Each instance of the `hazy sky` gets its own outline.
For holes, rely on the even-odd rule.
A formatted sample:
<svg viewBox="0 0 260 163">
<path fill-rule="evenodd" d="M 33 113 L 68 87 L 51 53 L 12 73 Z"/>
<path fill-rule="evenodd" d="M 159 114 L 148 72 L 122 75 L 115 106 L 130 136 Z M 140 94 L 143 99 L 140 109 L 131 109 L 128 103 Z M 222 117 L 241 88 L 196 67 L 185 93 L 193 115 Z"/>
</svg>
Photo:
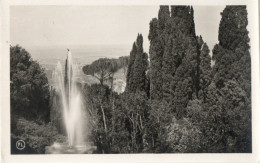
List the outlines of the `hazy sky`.
<svg viewBox="0 0 260 163">
<path fill-rule="evenodd" d="M 149 31 L 149 23 L 151 19 L 158 16 L 159 6 L 12 6 L 10 13 L 11 20 L 10 23 L 10 31 L 11 43 L 12 45 L 19 44 L 24 47 L 43 46 L 58 46 L 62 45 L 71 46 L 76 45 L 109 44 L 127 44 L 131 47 L 136 38 L 138 33 L 142 33 L 144 37 L 144 49 L 148 53 L 149 45 L 148 35 Z M 196 35 L 202 35 L 204 40 L 208 43 L 211 50 L 217 42 L 218 30 L 220 19 L 220 14 L 223 10 L 225 6 L 194 6 L 194 15 L 196 31 Z"/>
</svg>

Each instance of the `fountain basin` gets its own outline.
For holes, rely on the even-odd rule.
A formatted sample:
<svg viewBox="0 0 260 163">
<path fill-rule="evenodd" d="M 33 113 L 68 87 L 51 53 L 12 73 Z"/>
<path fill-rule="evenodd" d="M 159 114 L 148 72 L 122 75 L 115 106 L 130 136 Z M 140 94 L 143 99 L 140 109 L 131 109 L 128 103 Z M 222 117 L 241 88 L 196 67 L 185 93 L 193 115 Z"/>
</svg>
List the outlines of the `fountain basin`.
<svg viewBox="0 0 260 163">
<path fill-rule="evenodd" d="M 69 146 L 69 144 L 67 143 L 56 143 L 56 142 L 51 146 L 49 146 L 45 147 L 45 154 L 91 154 L 96 150 L 96 146 L 90 145 L 89 144 L 81 145 Z"/>
</svg>

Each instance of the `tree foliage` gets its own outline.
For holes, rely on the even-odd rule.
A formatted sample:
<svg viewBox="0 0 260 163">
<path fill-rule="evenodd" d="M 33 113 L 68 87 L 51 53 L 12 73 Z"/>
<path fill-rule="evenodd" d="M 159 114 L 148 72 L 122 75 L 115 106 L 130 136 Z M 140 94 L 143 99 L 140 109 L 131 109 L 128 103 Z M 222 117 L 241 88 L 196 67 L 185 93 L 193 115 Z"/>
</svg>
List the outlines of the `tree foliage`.
<svg viewBox="0 0 260 163">
<path fill-rule="evenodd" d="M 216 62 L 213 68 L 214 76 L 214 81 L 218 93 L 216 97 L 218 97 L 223 100 L 216 104 L 220 109 L 215 112 L 221 112 L 220 116 L 223 124 L 219 124 L 218 127 L 222 127 L 223 136 L 221 140 L 224 144 L 224 151 L 229 152 L 242 152 L 251 151 L 251 59 L 249 51 L 249 41 L 248 32 L 246 28 L 248 23 L 246 6 L 227 6 L 221 14 L 222 16 L 219 28 L 219 44 L 215 45 L 213 52 L 213 60 Z"/>
<path fill-rule="evenodd" d="M 27 152 L 31 153 L 40 154 L 44 154 L 45 152 L 45 147 L 47 146 L 51 146 L 54 142 L 61 143 L 66 141 L 66 137 L 63 135 L 59 134 L 57 130 L 51 123 L 39 125 L 33 121 L 29 121 L 22 118 L 18 118 L 20 119 L 17 119 L 17 125 L 16 129 L 12 132 L 11 137 L 11 143 L 12 147 L 11 152 L 13 154 L 28 154 Z M 16 144 L 17 140 L 24 140 L 26 143 L 25 149 L 21 150 L 18 150 L 15 146 L 15 142 Z"/>
<path fill-rule="evenodd" d="M 49 121 L 50 108 L 49 103 L 49 97 L 50 97 L 48 81 L 44 71 L 36 61 L 33 61 L 29 53 L 24 49 L 17 45 L 10 48 L 10 62 L 11 70 L 10 68 L 11 90 L 11 109 L 12 117 L 19 116 L 23 117 L 30 120 L 44 121 Z"/>
<path fill-rule="evenodd" d="M 100 153 L 136 153 L 143 152 L 164 153 L 177 152 L 181 153 L 206 152 L 251 152 L 251 87 L 249 41 L 246 28 L 247 22 L 247 14 L 245 6 L 228 6 L 223 10 L 219 31 L 219 43 L 213 48 L 213 59 L 215 63 L 212 68 L 209 48 L 200 35 L 196 36 L 192 6 L 171 6 L 171 13 L 168 6 L 160 6 L 158 17 L 151 20 L 149 33 L 150 47 L 150 64 L 148 69 L 147 58 L 142 48 L 143 37 L 139 34 L 130 53 L 127 75 L 127 91 L 120 95 L 110 94 L 109 98 L 102 103 L 97 103 L 97 115 L 100 127 L 96 136 Z M 103 105 L 106 118 L 106 128 L 105 126 L 101 106 Z M 144 89 L 146 84 L 150 86 L 148 90 Z M 98 100 L 97 96 L 88 96 Z"/>
<path fill-rule="evenodd" d="M 235 79 L 242 88 L 246 91 L 248 96 L 251 97 L 251 59 L 249 49 L 250 49 L 248 31 L 246 27 L 248 23 L 246 6 L 227 6 L 221 14 L 222 16 L 219 28 L 219 44 L 216 45 L 213 50 L 213 58 L 215 62 L 214 68 L 215 74 L 214 80 L 217 84 L 218 88 L 225 86 L 223 83 L 228 80 Z"/>
<path fill-rule="evenodd" d="M 127 76 L 126 91 L 131 92 L 143 91 L 147 92 L 147 88 L 146 83 L 147 85 L 147 79 L 146 75 L 148 67 L 148 57 L 147 53 L 144 53 L 143 48 L 143 38 L 141 34 L 138 34 L 136 42 L 133 45 L 133 47 L 130 54 L 130 60 L 129 62 Z"/>
<path fill-rule="evenodd" d="M 169 6 L 160 6 L 158 17 L 158 19 L 153 19 L 150 23 L 150 31 L 149 36 L 150 44 L 150 71 L 149 71 L 151 79 L 150 88 L 151 99 L 163 100 L 172 105 L 171 109 L 181 118 L 185 113 L 185 108 L 189 100 L 204 93 L 205 97 L 205 89 L 209 84 L 211 79 L 209 74 L 211 74 L 209 51 L 207 45 L 203 43 L 202 37 L 196 37 L 195 30 L 194 15 L 193 7 L 187 6 L 171 6 L 171 14 L 169 10 Z M 200 77 L 202 74 L 203 78 Z"/>
<path fill-rule="evenodd" d="M 43 68 L 37 62 L 32 59 L 30 54 L 24 49 L 18 45 L 10 47 L 10 72 L 11 116 L 11 154 L 29 154 L 27 153 L 43 154 L 45 151 L 45 147 L 53 144 L 53 142 L 65 142 L 65 136 L 59 134 L 56 128 L 50 121 L 50 94 L 48 80 L 45 73 Z M 17 150 L 15 143 L 18 141 L 16 140 L 23 140 L 26 142 L 26 146 L 24 150 Z"/>
<path fill-rule="evenodd" d="M 88 131 L 91 133 L 89 138 L 97 147 L 96 153 L 168 153 L 175 152 L 179 153 L 210 152 L 252 152 L 251 117 L 251 62 L 249 40 L 247 28 L 247 15 L 246 6 L 227 6 L 222 13 L 219 29 L 219 43 L 214 47 L 212 59 L 215 63 L 211 64 L 210 48 L 200 35 L 196 37 L 193 6 L 160 6 L 158 17 L 151 20 L 149 33 L 150 47 L 149 51 L 150 57 L 150 64 L 146 53 L 143 49 L 143 37 L 139 33 L 133 46 L 129 57 L 122 57 L 118 59 L 112 59 L 102 58 L 82 68 L 85 74 L 95 76 L 100 82 L 99 84 L 85 85 L 82 90 L 89 115 Z M 29 54 L 19 47 L 11 48 L 13 56 L 11 60 L 11 76 L 11 98 L 14 108 L 30 106 L 37 108 L 37 103 L 29 103 L 35 98 L 28 95 L 35 95 L 33 84 L 40 86 L 41 90 L 45 90 L 43 85 L 47 82 L 38 64 L 32 61 Z M 126 91 L 120 95 L 112 91 L 113 88 L 103 84 L 107 79 L 113 81 L 113 74 L 120 68 L 127 68 L 126 81 Z M 32 110 L 32 115 L 37 114 Z M 23 94 L 27 95 L 19 98 Z M 36 109 L 39 114 L 40 109 Z"/>
<path fill-rule="evenodd" d="M 87 75 L 91 75 L 93 76 L 100 81 L 101 86 L 102 85 L 105 83 L 103 82 L 107 80 L 118 70 L 118 66 L 114 59 L 113 60 L 106 58 L 100 58 L 92 63 L 92 64 L 84 66 L 83 68 L 83 72 Z"/>
</svg>

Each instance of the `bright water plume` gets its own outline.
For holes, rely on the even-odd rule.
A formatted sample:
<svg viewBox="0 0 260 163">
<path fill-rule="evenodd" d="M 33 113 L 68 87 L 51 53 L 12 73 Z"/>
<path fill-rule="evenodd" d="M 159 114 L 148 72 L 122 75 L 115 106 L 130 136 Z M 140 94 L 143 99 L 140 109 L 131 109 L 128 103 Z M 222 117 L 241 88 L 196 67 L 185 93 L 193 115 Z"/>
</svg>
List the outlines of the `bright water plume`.
<svg viewBox="0 0 260 163">
<path fill-rule="evenodd" d="M 62 110 L 63 118 L 66 130 L 66 133 L 68 138 L 68 142 L 69 146 L 77 146 L 86 145 L 86 125 L 87 127 L 86 115 L 84 111 L 83 106 L 84 106 L 80 89 L 79 85 L 80 85 L 77 80 L 79 69 L 76 63 L 73 62 L 71 53 L 69 50 L 67 56 L 64 72 L 63 74 L 63 69 L 61 64 L 59 61 L 58 63 L 54 73 L 55 87 L 56 92 L 57 92 L 60 97 L 61 101 L 61 105 L 60 107 Z"/>
</svg>

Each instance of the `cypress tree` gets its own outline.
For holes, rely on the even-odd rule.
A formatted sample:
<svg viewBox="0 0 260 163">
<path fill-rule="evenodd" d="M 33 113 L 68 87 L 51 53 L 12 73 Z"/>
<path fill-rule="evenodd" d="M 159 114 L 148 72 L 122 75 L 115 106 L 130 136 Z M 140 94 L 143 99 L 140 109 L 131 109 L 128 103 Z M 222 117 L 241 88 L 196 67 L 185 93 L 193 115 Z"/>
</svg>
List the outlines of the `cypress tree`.
<svg viewBox="0 0 260 163">
<path fill-rule="evenodd" d="M 251 97 L 251 58 L 249 50 L 250 49 L 249 42 L 248 32 L 246 27 L 248 23 L 247 18 L 247 13 L 246 6 L 227 6 L 222 13 L 222 17 L 219 28 L 219 44 L 215 45 L 213 52 L 213 60 L 215 61 L 214 70 L 214 80 L 218 88 L 224 87 L 224 83 L 228 80 L 235 80 L 240 86 L 242 88 L 246 91 L 248 97 Z"/>
<path fill-rule="evenodd" d="M 185 114 L 184 109 L 187 106 L 188 102 L 192 97 L 192 95 L 195 90 L 195 85 L 197 78 L 196 74 L 197 58 L 197 41 L 196 41 L 192 7 L 186 6 L 171 6 L 171 19 L 167 22 L 168 31 L 169 35 L 168 36 L 167 45 L 163 55 L 163 98 L 171 105 L 174 112 L 180 117 L 181 117 Z"/>
<path fill-rule="evenodd" d="M 133 76 L 133 87 L 135 91 L 146 91 L 145 88 L 146 88 L 145 83 L 146 85 L 146 73 L 148 65 L 148 57 L 147 53 L 144 53 L 143 48 L 143 38 L 141 34 L 138 34 L 136 42 L 137 48 L 137 52 L 134 63 Z"/>
<path fill-rule="evenodd" d="M 171 17 L 167 23 L 167 33 L 169 33 L 163 56 L 163 69 L 162 67 L 163 73 L 163 97 L 167 102 L 171 102 L 174 97 L 176 86 L 178 80 L 182 80 L 179 75 L 177 80 L 175 74 L 178 68 L 182 63 L 185 56 L 188 55 L 189 48 L 194 48 L 196 45 L 196 41 L 194 37 L 195 35 L 193 16 L 193 9 L 188 6 L 171 6 Z M 195 53 L 189 55 L 195 55 Z M 186 58 L 187 59 L 190 57 Z"/>
<path fill-rule="evenodd" d="M 148 39 L 149 37 L 150 43 L 150 47 L 149 51 L 150 55 L 150 79 L 151 77 L 150 84 L 150 91 L 151 99 L 156 99 L 161 100 L 163 95 L 162 86 L 163 81 L 162 80 L 162 61 L 165 48 L 166 41 L 167 39 L 166 22 L 169 20 L 170 16 L 169 6 L 160 6 L 159 12 L 158 15 L 158 19 L 154 18 L 150 23 L 150 29 Z"/>
<path fill-rule="evenodd" d="M 186 107 L 187 103 L 193 96 L 198 97 L 202 88 L 205 96 L 206 85 L 209 85 L 210 67 L 210 58 L 208 48 L 204 43 L 201 37 L 197 38 L 195 33 L 194 12 L 193 7 L 187 6 L 171 6 L 171 14 L 168 6 L 160 6 L 158 17 L 158 19 L 154 18 L 150 23 L 150 31 L 149 35 L 150 43 L 150 76 L 151 78 L 150 83 L 151 99 L 164 100 L 172 105 L 173 110 L 178 112 Z M 204 76 L 203 80 L 200 79 L 200 75 Z"/>
<path fill-rule="evenodd" d="M 143 48 L 143 38 L 141 34 L 138 34 L 136 42 L 133 45 L 133 46 L 132 50 L 130 54 L 130 58 L 128 67 L 127 78 L 127 83 L 126 90 L 134 93 L 138 91 L 143 91 L 147 92 L 146 87 L 147 89 L 146 84 L 147 82 L 146 73 L 148 65 L 148 57 L 147 53 L 144 53 Z"/>
<path fill-rule="evenodd" d="M 197 53 L 197 68 L 196 79 L 197 77 L 196 86 L 196 97 L 203 100 L 205 103 L 207 96 L 207 91 L 208 87 L 210 84 L 212 79 L 211 64 L 211 58 L 209 54 L 210 51 L 208 47 L 206 42 L 204 42 L 201 36 L 199 37 L 197 37 L 198 55 Z"/>
<path fill-rule="evenodd" d="M 195 92 L 195 86 L 197 78 L 196 75 L 196 68 L 197 64 L 196 55 L 197 57 L 196 40 L 193 38 L 186 39 L 190 44 L 187 48 L 185 52 L 186 54 L 182 60 L 175 73 L 174 79 L 171 83 L 171 88 L 173 99 L 172 103 L 173 105 L 174 110 L 177 114 L 178 117 L 182 117 L 185 114 L 184 109 L 187 105 L 188 101 L 192 99 L 193 92 Z"/>
<path fill-rule="evenodd" d="M 216 121 L 222 125 L 216 125 L 219 130 L 224 132 L 218 134 L 225 147 L 224 152 L 251 152 L 251 59 L 249 51 L 249 40 L 247 28 L 247 13 L 246 6 L 226 6 L 226 7 L 221 14 L 222 16 L 219 28 L 219 44 L 215 45 L 213 52 L 213 59 L 215 62 L 213 69 L 214 76 L 213 80 L 218 93 L 216 98 L 220 101 L 213 105 L 217 106 L 212 115 L 220 115 L 219 120 Z"/>
<path fill-rule="evenodd" d="M 134 65 L 135 57 L 137 52 L 137 48 L 135 43 L 134 41 L 132 49 L 130 53 L 130 55 L 128 67 L 127 71 L 126 84 L 126 91 L 132 91 L 133 89 L 133 77 Z"/>
</svg>

